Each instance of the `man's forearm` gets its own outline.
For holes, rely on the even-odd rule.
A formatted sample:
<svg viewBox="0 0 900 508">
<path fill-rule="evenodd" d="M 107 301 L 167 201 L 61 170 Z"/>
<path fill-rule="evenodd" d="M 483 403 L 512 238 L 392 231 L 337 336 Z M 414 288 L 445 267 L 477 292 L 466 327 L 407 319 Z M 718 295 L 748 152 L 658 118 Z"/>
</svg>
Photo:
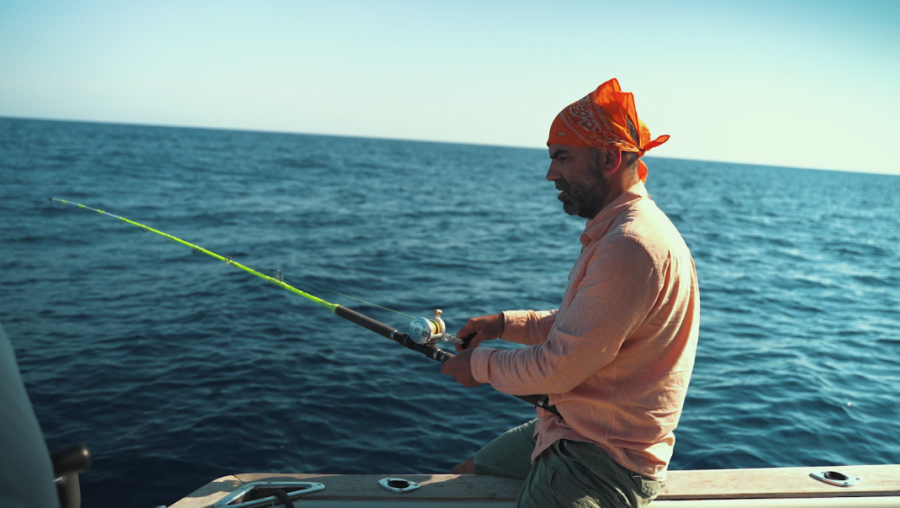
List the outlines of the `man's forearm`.
<svg viewBox="0 0 900 508">
<path fill-rule="evenodd" d="M 540 311 L 526 310 L 504 311 L 504 329 L 502 339 L 510 342 L 514 342 L 526 345 L 536 345 L 546 340 L 556 321 L 557 309 Z"/>
</svg>

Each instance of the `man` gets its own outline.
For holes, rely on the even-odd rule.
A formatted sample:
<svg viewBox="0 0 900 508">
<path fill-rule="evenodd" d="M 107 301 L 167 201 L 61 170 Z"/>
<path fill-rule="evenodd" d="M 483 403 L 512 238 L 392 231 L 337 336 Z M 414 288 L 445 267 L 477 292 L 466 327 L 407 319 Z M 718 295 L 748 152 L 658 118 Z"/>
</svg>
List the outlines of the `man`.
<svg viewBox="0 0 900 508">
<path fill-rule="evenodd" d="M 640 156 L 669 139 L 665 135 L 651 141 L 648 128 L 638 119 L 632 94 L 623 92 L 614 78 L 564 109 L 552 123 L 548 144 L 551 161 L 547 179 L 554 182 L 566 213 L 588 219 L 581 239 L 582 251 L 569 275 L 569 284 L 557 311 L 512 311 L 470 319 L 456 336 L 463 337 L 476 333 L 468 348 L 443 365 L 442 370 L 467 387 L 489 382 L 496 390 L 515 395 L 546 393 L 563 418 L 539 408 L 537 419 L 505 433 L 454 469 L 454 473 L 490 474 L 525 479 L 517 507 L 644 506 L 655 498 L 663 484 L 675 441 L 673 432 L 680 416 L 694 362 L 699 326 L 699 293 L 695 268 L 689 251 L 678 231 L 648 196 L 644 184 L 648 171 Z M 482 341 L 499 338 L 530 346 L 510 351 L 477 347 Z"/>
</svg>

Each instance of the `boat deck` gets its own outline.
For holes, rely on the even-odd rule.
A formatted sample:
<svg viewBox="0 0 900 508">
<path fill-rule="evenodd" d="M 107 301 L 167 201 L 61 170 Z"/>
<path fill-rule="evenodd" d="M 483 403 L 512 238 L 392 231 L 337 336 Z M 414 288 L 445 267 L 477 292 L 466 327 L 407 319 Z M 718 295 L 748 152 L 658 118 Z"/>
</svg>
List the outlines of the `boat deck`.
<svg viewBox="0 0 900 508">
<path fill-rule="evenodd" d="M 900 506 L 900 465 L 878 465 L 874 466 L 833 466 L 788 468 L 670 471 L 666 486 L 652 507 L 698 508 L 766 506 L 771 507 L 827 507 Z M 212 482 L 174 504 L 169 508 L 207 508 L 247 483 L 261 481 L 305 481 L 325 484 L 324 490 L 303 496 L 302 506 L 309 508 L 420 506 L 451 508 L 456 506 L 494 508 L 513 506 L 522 484 L 519 480 L 488 476 L 438 474 L 434 475 L 353 475 L 252 473 L 226 476 Z M 850 487 L 834 486 L 812 478 L 810 473 L 816 471 L 838 471 L 849 477 L 859 477 L 862 481 Z M 422 488 L 406 493 L 391 492 L 378 485 L 378 479 L 396 477 L 419 483 Z"/>
</svg>

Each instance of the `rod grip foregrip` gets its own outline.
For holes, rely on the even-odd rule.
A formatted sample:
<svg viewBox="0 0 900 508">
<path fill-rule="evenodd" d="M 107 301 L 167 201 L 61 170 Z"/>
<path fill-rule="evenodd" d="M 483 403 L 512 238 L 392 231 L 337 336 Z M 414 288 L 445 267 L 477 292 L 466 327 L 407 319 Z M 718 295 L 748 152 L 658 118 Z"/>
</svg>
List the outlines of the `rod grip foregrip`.
<svg viewBox="0 0 900 508">
<path fill-rule="evenodd" d="M 335 314 L 382 336 L 398 342 L 408 348 L 422 353 L 442 363 L 456 356 L 449 352 L 441 350 L 431 345 L 418 344 L 406 334 L 398 333 L 396 329 L 346 307 L 339 305 L 334 310 Z M 555 406 L 550 406 L 546 395 L 529 395 L 525 396 L 514 396 L 536 407 L 540 407 L 562 418 Z M 464 344 L 467 345 L 473 336 L 469 336 Z"/>
<path fill-rule="evenodd" d="M 338 305 L 334 310 L 334 314 L 350 321 L 369 330 L 389 339 L 393 339 L 393 335 L 396 330 L 394 328 L 366 316 L 344 306 Z"/>
</svg>

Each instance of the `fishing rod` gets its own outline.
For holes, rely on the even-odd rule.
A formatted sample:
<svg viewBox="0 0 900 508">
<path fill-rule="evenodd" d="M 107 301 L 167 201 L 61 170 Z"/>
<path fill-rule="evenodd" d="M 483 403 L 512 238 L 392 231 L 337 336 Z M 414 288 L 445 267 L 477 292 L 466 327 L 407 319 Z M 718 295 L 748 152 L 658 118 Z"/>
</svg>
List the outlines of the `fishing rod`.
<svg viewBox="0 0 900 508">
<path fill-rule="evenodd" d="M 433 318 L 419 317 L 412 320 L 408 326 L 408 333 L 404 333 L 392 327 L 344 306 L 328 302 L 320 298 L 285 283 L 279 269 L 276 279 L 266 275 L 235 261 L 230 257 L 224 257 L 206 249 L 145 225 L 108 212 L 65 200 L 50 197 L 49 202 L 58 202 L 65 206 L 72 204 L 80 210 L 90 210 L 101 216 L 107 215 L 120 221 L 164 237 L 170 242 L 175 242 L 191 248 L 193 252 L 200 252 L 247 272 L 329 309 L 334 314 L 384 337 L 394 341 L 411 350 L 419 352 L 432 359 L 443 363 L 456 356 L 435 346 L 440 341 L 458 343 L 465 349 L 475 334 L 462 339 L 446 333 L 446 325 L 441 316 L 442 310 L 435 310 Z M 513 396 L 532 405 L 546 410 L 562 418 L 556 407 L 549 404 L 549 397 L 545 395 L 531 395 L 521 396 Z"/>
</svg>

